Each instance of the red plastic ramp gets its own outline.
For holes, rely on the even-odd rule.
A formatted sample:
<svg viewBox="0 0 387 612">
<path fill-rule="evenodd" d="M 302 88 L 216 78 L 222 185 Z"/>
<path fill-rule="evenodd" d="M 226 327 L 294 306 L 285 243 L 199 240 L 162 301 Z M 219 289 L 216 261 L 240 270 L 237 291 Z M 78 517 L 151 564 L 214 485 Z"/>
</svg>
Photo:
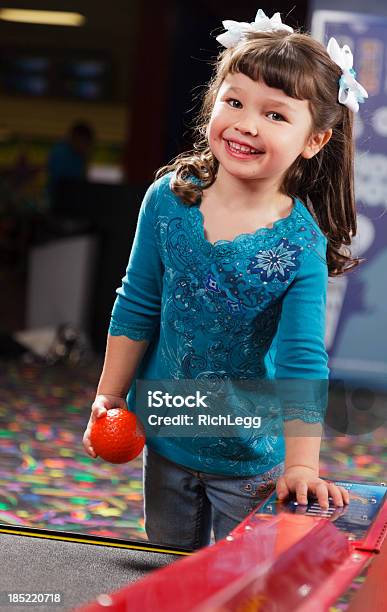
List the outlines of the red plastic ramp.
<svg viewBox="0 0 387 612">
<path fill-rule="evenodd" d="M 369 594 L 374 574 L 376 581 L 387 574 L 387 542 L 383 543 L 387 532 L 387 495 L 385 486 L 345 482 L 350 494 L 350 505 L 343 509 L 331 508 L 325 512 L 312 500 L 307 507 L 299 507 L 293 500 L 285 504 L 278 501 L 274 492 L 225 539 L 151 574 L 143 579 L 118 591 L 100 596 L 96 601 L 78 609 L 74 612 L 95 612 L 108 609 L 117 612 L 135 611 L 180 612 L 184 610 L 191 612 L 286 612 L 290 609 L 299 612 L 326 612 L 369 562 L 376 557 L 375 570 L 362 586 L 362 591 Z M 387 612 L 387 588 L 378 588 L 377 608 L 372 608 L 373 612 Z M 364 596 L 353 611 L 364 608 Z"/>
<path fill-rule="evenodd" d="M 165 568 L 158 570 L 136 583 L 109 595 L 112 601 L 97 602 L 78 608 L 78 612 L 96 612 L 107 608 L 116 612 L 135 610 L 166 612 L 180 612 L 184 610 L 200 611 L 236 609 L 225 607 L 227 600 L 232 606 L 232 597 L 241 595 L 247 589 L 250 598 L 252 588 L 255 600 L 261 601 L 264 609 L 265 602 L 274 601 L 278 612 L 294 609 L 305 600 L 305 595 L 311 597 L 322 581 L 327 580 L 351 553 L 347 538 L 327 520 L 313 517 L 280 515 L 257 522 L 254 526 L 245 523 L 238 533 L 232 534 L 225 539 Z M 307 593 L 299 587 L 307 582 L 309 587 Z"/>
</svg>

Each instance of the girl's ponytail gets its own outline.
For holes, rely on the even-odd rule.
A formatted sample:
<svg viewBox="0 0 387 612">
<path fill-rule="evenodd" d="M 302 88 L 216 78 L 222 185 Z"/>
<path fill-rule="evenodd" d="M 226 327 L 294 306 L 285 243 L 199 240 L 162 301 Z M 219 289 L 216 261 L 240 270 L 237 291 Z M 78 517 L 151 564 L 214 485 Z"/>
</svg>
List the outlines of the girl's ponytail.
<svg viewBox="0 0 387 612">
<path fill-rule="evenodd" d="M 283 193 L 291 193 L 298 196 L 305 203 L 328 240 L 327 255 L 328 272 L 330 276 L 337 276 L 358 266 L 363 260 L 351 255 L 349 247 L 357 230 L 354 188 L 354 150 L 353 127 L 353 113 L 346 108 L 342 108 L 342 120 L 334 127 L 330 141 L 311 159 L 298 158 L 293 166 L 288 171 L 283 184 Z M 307 205 L 310 199 L 311 205 Z"/>
</svg>

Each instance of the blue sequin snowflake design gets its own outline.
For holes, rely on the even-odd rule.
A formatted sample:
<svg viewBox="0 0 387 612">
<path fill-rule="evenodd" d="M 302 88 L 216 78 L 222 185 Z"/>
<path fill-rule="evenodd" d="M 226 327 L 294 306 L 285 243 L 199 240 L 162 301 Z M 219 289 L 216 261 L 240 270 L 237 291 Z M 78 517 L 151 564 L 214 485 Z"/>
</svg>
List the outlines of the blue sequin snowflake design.
<svg viewBox="0 0 387 612">
<path fill-rule="evenodd" d="M 299 245 L 291 244 L 286 238 L 282 238 L 276 246 L 267 250 L 261 250 L 252 258 L 247 270 L 252 274 L 259 274 L 262 282 L 269 282 L 275 279 L 281 282 L 287 282 L 292 274 L 298 269 L 299 265 L 298 259 L 302 249 Z"/>
</svg>

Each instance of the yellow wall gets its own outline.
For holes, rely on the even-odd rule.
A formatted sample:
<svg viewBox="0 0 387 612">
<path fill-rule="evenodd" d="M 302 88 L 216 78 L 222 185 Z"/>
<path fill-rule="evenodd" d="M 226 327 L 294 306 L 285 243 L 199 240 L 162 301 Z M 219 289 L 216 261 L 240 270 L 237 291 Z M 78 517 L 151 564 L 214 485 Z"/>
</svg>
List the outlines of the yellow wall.
<svg viewBox="0 0 387 612">
<path fill-rule="evenodd" d="M 0 130 L 3 139 L 9 137 L 21 137 L 32 138 L 36 137 L 51 140 L 56 140 L 64 137 L 71 123 L 76 120 L 85 120 L 93 126 L 99 143 L 109 143 L 120 144 L 124 142 L 127 129 L 127 105 L 123 103 L 95 103 L 42 99 L 30 99 L 7 96 L 2 95 L 0 99 Z"/>
</svg>

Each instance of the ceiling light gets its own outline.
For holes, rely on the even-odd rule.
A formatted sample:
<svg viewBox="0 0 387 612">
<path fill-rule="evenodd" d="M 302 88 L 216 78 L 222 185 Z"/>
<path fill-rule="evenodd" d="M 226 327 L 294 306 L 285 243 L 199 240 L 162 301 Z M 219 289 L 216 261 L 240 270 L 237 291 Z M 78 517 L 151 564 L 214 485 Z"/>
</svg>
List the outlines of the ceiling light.
<svg viewBox="0 0 387 612">
<path fill-rule="evenodd" d="M 85 21 L 85 17 L 79 13 L 54 11 L 27 10 L 7 8 L 0 9 L 0 20 L 24 23 L 35 24 L 70 26 L 79 26 L 83 25 Z"/>
</svg>

